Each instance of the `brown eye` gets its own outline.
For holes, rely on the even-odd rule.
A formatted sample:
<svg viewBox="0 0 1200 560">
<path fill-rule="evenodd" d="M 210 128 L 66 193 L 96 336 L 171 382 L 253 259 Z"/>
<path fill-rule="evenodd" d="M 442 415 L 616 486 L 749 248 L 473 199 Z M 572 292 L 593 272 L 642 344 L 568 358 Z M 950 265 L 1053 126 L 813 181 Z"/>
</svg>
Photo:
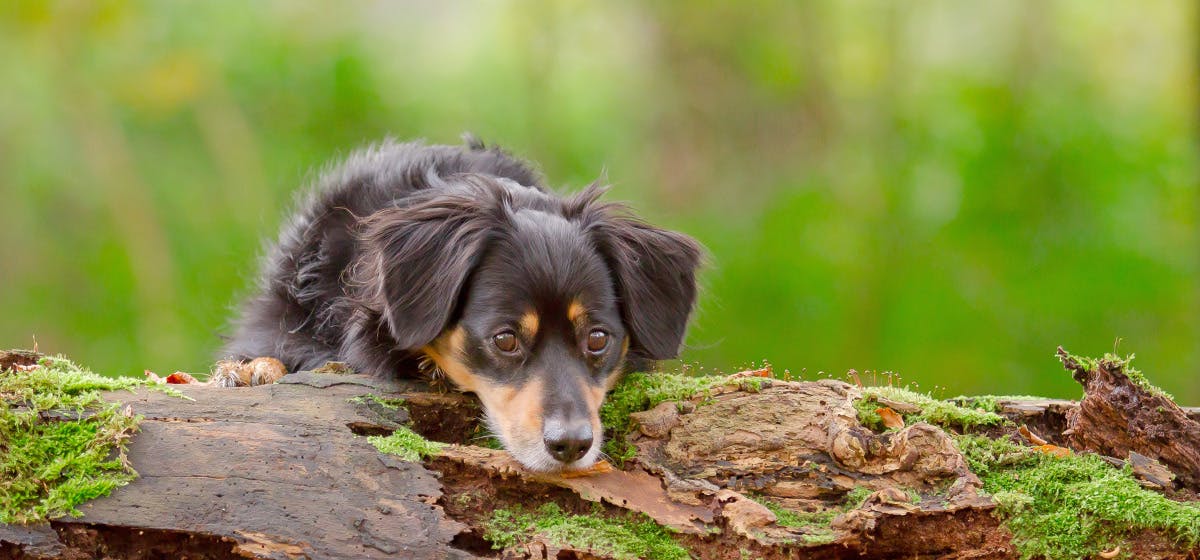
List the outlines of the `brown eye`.
<svg viewBox="0 0 1200 560">
<path fill-rule="evenodd" d="M 510 331 L 506 331 L 495 335 L 493 341 L 497 348 L 503 352 L 510 353 L 517 351 L 517 340 L 514 333 Z"/>
<path fill-rule="evenodd" d="M 587 347 L 588 351 L 595 353 L 601 352 L 607 347 L 609 340 L 609 333 L 599 329 L 591 331 L 588 336 Z"/>
</svg>

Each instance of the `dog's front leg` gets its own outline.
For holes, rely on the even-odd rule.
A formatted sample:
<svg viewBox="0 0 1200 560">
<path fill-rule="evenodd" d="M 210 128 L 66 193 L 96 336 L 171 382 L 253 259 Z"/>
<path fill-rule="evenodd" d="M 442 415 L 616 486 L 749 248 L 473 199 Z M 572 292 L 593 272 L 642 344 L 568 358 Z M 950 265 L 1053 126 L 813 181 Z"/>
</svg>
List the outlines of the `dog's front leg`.
<svg viewBox="0 0 1200 560">
<path fill-rule="evenodd" d="M 224 360 L 217 362 L 212 376 L 208 382 L 209 385 L 220 387 L 248 387 L 275 383 L 288 373 L 283 363 L 272 357 L 260 357 L 250 361 L 232 360 Z"/>
</svg>

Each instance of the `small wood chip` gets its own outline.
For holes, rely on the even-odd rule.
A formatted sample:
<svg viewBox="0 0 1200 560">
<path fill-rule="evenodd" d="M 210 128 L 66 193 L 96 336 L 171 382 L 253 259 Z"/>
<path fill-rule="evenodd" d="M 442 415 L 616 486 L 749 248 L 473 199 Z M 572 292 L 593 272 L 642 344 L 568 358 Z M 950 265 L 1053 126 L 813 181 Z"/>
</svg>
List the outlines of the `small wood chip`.
<svg viewBox="0 0 1200 560">
<path fill-rule="evenodd" d="M 589 468 L 585 469 L 570 471 L 564 471 L 559 475 L 563 478 L 576 478 L 592 476 L 608 473 L 614 470 L 611 464 L 602 460 L 597 462 Z"/>
<path fill-rule="evenodd" d="M 918 406 L 913 404 L 896 401 L 881 396 L 877 396 L 873 399 L 878 403 L 888 407 L 902 414 L 915 414 L 921 412 L 921 408 Z"/>
<path fill-rule="evenodd" d="M 875 408 L 875 412 L 880 415 L 884 426 L 888 428 L 901 429 L 905 427 L 905 422 L 902 416 L 890 408 L 886 407 Z"/>
<path fill-rule="evenodd" d="M 1166 489 L 1172 485 L 1177 476 L 1158 461 L 1154 459 L 1133 451 L 1130 451 L 1128 462 L 1135 476 L 1143 486 L 1161 489 Z"/>
</svg>

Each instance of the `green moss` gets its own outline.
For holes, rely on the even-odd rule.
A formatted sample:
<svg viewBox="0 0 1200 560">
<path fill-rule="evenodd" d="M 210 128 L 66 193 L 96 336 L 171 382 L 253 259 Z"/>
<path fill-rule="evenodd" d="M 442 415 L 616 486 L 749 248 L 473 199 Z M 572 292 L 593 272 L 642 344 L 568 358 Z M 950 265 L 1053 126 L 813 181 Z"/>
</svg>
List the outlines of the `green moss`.
<svg viewBox="0 0 1200 560">
<path fill-rule="evenodd" d="M 388 410 L 394 411 L 398 411 L 404 408 L 406 404 L 404 398 L 386 398 L 374 393 L 368 393 L 347 399 L 349 403 L 368 405 L 374 403 Z"/>
<path fill-rule="evenodd" d="M 1133 354 L 1123 357 L 1113 353 L 1107 353 L 1100 359 L 1091 358 L 1067 353 L 1065 357 L 1059 354 L 1058 358 L 1065 363 L 1068 360 L 1074 360 L 1085 372 L 1090 372 L 1102 366 L 1105 362 L 1114 365 L 1122 371 L 1137 385 L 1151 394 L 1163 397 L 1174 401 L 1174 396 L 1151 383 L 1140 370 L 1133 368 L 1130 364 L 1137 357 Z"/>
<path fill-rule="evenodd" d="M 843 509 L 831 509 L 815 512 L 800 512 L 787 509 L 780 505 L 764 498 L 754 497 L 755 501 L 759 502 L 776 515 L 776 523 L 783 527 L 799 530 L 803 532 L 800 538 L 805 544 L 813 545 L 826 544 L 836 539 L 836 533 L 830 526 L 834 518 L 843 513 Z"/>
<path fill-rule="evenodd" d="M 949 400 L 962 406 L 990 412 L 1001 413 L 1001 406 L 998 404 L 1002 401 L 1040 401 L 1047 400 L 1046 397 L 1033 396 L 1027 395 L 982 395 L 978 396 L 959 396 Z"/>
<path fill-rule="evenodd" d="M 801 512 L 790 510 L 768 499 L 760 497 L 753 497 L 753 499 L 761 504 L 776 515 L 778 525 L 790 528 L 804 528 L 827 527 L 841 511 L 836 509 L 831 509 L 814 512 Z"/>
<path fill-rule="evenodd" d="M 1051 560 L 1086 557 L 1122 544 L 1129 537 L 1143 530 L 1155 530 L 1187 548 L 1200 544 L 1200 507 L 1173 501 L 1140 486 L 1128 468 L 1115 468 L 1095 455 L 1072 455 L 1061 458 L 1038 452 L 1027 446 L 1004 439 L 995 440 L 981 436 L 956 436 L 956 442 L 972 469 L 998 504 L 997 513 L 1014 535 L 1013 542 L 1023 558 L 1044 558 Z"/>
<path fill-rule="evenodd" d="M 800 530 L 805 533 L 801 538 L 804 543 L 811 545 L 826 544 L 835 540 L 836 534 L 830 526 L 833 520 L 839 515 L 862 506 L 865 500 L 874 492 L 868 488 L 860 486 L 856 486 L 844 496 L 841 506 L 820 511 L 812 512 L 806 512 L 790 510 L 767 498 L 760 496 L 748 496 L 762 505 L 776 515 L 776 523 L 783 527 Z M 910 496 L 914 493 L 910 491 Z"/>
<path fill-rule="evenodd" d="M 771 386 L 773 380 L 769 378 L 757 377 L 747 377 L 739 379 L 737 382 L 739 389 L 745 392 L 753 393 L 757 393 L 761 392 L 763 388 Z"/>
<path fill-rule="evenodd" d="M 428 440 L 407 427 L 402 426 L 387 436 L 370 436 L 366 439 L 382 452 L 396 455 L 407 461 L 418 461 L 436 454 L 444 448 L 445 444 Z"/>
<path fill-rule="evenodd" d="M 498 551 L 519 545 L 532 538 L 539 538 L 555 545 L 591 551 L 617 559 L 642 559 L 683 560 L 691 558 L 689 552 L 672 538 L 668 531 L 642 515 L 603 516 L 598 508 L 590 515 L 578 515 L 566 513 L 554 503 L 548 503 L 535 510 L 497 510 L 484 525 L 484 536 Z"/>
<path fill-rule="evenodd" d="M 504 448 L 499 438 L 492 434 L 485 424 L 481 423 L 474 430 L 469 439 L 470 444 L 486 448 L 498 450 L 503 450 Z"/>
<path fill-rule="evenodd" d="M 103 401 L 100 392 L 145 386 L 177 395 L 178 391 L 132 378 L 100 376 L 61 357 L 42 358 L 36 368 L 26 371 L 0 370 L 0 398 L 5 406 L 0 411 L 0 523 L 28 523 L 65 515 L 79 515 L 76 505 L 107 494 L 135 478 L 136 474 L 125 460 L 125 444 L 142 417 L 125 413 L 119 404 Z"/>
<path fill-rule="evenodd" d="M 634 449 L 625 440 L 632 427 L 630 414 L 647 410 L 663 402 L 685 400 L 699 394 L 705 394 L 712 388 L 722 383 L 727 378 L 715 376 L 688 376 L 666 373 L 636 373 L 627 374 L 607 397 L 600 411 L 601 422 L 609 431 L 609 438 L 604 447 L 605 453 L 615 462 L 619 464 L 634 457 Z"/>
<path fill-rule="evenodd" d="M 874 410 L 882 406 L 877 402 L 878 398 L 910 404 L 920 408 L 919 412 L 903 415 L 905 423 L 925 422 L 939 426 L 967 430 L 980 427 L 1000 425 L 1008 422 L 1005 418 L 994 412 L 996 405 L 994 400 L 986 400 L 966 406 L 962 406 L 946 401 L 935 399 L 927 395 L 899 387 L 883 386 L 862 387 L 864 398 L 858 400 L 854 403 L 860 423 L 875 430 L 883 429 L 882 419 Z"/>
</svg>

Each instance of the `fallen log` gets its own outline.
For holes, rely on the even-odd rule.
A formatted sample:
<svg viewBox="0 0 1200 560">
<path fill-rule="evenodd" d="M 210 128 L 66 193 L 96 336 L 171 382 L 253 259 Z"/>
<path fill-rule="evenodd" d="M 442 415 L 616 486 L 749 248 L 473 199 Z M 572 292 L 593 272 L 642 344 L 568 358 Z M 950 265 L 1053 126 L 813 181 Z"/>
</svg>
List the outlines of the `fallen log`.
<svg viewBox="0 0 1200 560">
<path fill-rule="evenodd" d="M 530 473 L 501 451 L 479 446 L 478 406 L 470 396 L 437 391 L 417 381 L 389 382 L 351 373 L 296 372 L 271 385 L 248 388 L 178 385 L 183 398 L 147 387 L 103 393 L 142 418 L 124 456 L 139 477 L 108 495 L 80 505 L 78 517 L 60 516 L 41 523 L 0 525 L 0 558 L 463 558 L 474 557 L 555 558 L 955 558 L 1080 557 L 1195 558 L 1200 535 L 1187 532 L 1192 520 L 1200 533 L 1200 509 L 1141 486 L 1127 471 L 1087 453 L 1060 458 L 1021 442 L 1015 423 L 992 411 L 943 403 L 934 415 L 929 400 L 832 381 L 800 382 L 761 378 L 715 378 L 703 390 L 629 411 L 630 433 L 615 433 L 637 453 L 630 461 L 580 476 Z M 1066 484 L 1081 472 L 1115 488 L 1112 504 L 1133 497 L 1167 513 L 1158 517 L 1108 514 L 1110 495 L 1076 488 L 1097 503 L 1054 502 L 1019 483 L 1040 476 L 1043 484 Z M 1052 426 L 1079 408 L 1071 402 L 1020 403 L 1001 400 L 989 405 L 1027 425 Z M 412 431 L 434 442 L 405 459 L 385 452 L 379 437 Z M 1065 507 L 1095 532 L 1038 533 L 1037 522 L 1057 531 L 1042 510 L 1062 514 Z M 37 355 L 0 354 L 8 376 L 37 366 Z M 653 376 L 633 376 L 618 391 L 640 391 Z M 1070 437 L 1045 431 L 1057 443 Z M 1056 469 L 1075 469 L 1061 480 Z M 892 426 L 877 423 L 879 410 Z"/>
</svg>

